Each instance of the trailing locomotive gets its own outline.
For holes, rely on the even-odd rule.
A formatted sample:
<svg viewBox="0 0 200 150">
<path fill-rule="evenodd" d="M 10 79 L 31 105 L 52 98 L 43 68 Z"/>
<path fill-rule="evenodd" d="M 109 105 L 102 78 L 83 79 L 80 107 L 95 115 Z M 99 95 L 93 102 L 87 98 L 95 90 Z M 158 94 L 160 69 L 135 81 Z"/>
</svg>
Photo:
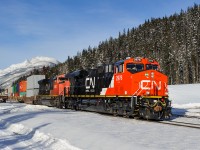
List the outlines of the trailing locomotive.
<svg viewBox="0 0 200 150">
<path fill-rule="evenodd" d="M 166 75 L 163 74 L 159 71 L 160 67 L 157 61 L 139 57 L 137 58 L 128 58 L 124 60 L 119 61 L 114 64 L 110 64 L 99 66 L 95 69 L 79 70 L 69 73 L 62 77 L 62 83 L 55 82 L 54 84 L 57 84 L 57 87 L 61 87 L 62 84 L 63 93 L 56 93 L 57 95 L 61 95 L 56 103 L 56 105 L 62 108 L 69 108 L 79 110 L 85 110 L 111 114 L 116 115 L 120 115 L 128 117 L 133 117 L 137 116 L 146 119 L 162 119 L 169 118 L 171 114 L 171 103 L 168 98 L 168 93 L 167 84 L 168 80 Z M 42 84 L 40 84 L 41 90 L 42 88 Z"/>
<path fill-rule="evenodd" d="M 61 100 L 60 99 L 64 98 L 64 96 L 67 91 L 68 94 L 68 90 L 70 85 L 69 80 L 66 79 L 64 73 L 63 75 L 59 75 L 54 78 L 48 79 L 43 79 L 39 81 L 38 80 L 39 88 L 39 94 L 36 99 L 33 100 L 33 104 L 39 104 L 43 105 L 59 107 L 62 108 Z"/>
</svg>

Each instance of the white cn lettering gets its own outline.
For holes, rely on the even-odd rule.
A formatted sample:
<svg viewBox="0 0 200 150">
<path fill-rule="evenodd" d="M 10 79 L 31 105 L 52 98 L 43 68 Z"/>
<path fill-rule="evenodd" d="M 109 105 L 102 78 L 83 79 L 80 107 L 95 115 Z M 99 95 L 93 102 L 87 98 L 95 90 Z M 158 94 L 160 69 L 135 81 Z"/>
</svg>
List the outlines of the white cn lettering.
<svg viewBox="0 0 200 150">
<path fill-rule="evenodd" d="M 159 87 L 155 81 L 152 81 L 152 82 L 151 86 L 152 85 L 151 89 L 153 89 L 154 85 L 157 87 L 157 90 L 161 90 L 161 81 L 159 81 Z"/>
<path fill-rule="evenodd" d="M 140 85 L 141 89 L 145 90 L 149 90 L 151 88 L 146 86 L 148 86 L 148 83 L 152 82 L 149 80 L 142 80 L 141 83 L 141 87 Z M 145 83 L 147 84 L 144 84 Z"/>
<path fill-rule="evenodd" d="M 90 89 L 91 85 L 94 90 L 95 86 L 95 76 L 94 79 L 90 78 L 86 78 L 85 84 L 86 88 L 86 89 Z M 89 85 L 88 83 L 89 80 Z"/>
<path fill-rule="evenodd" d="M 155 86 L 157 89 L 157 90 L 161 90 L 161 82 L 160 80 L 158 84 L 154 81 L 146 80 L 142 80 L 140 84 L 142 85 L 140 85 L 141 89 L 146 90 L 154 89 Z"/>
</svg>

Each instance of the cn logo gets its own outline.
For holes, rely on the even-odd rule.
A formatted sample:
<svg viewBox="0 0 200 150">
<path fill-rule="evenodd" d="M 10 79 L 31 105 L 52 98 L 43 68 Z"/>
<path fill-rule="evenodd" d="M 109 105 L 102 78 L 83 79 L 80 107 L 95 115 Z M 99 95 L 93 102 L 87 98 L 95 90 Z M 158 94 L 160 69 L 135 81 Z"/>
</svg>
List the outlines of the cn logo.
<svg viewBox="0 0 200 150">
<path fill-rule="evenodd" d="M 159 81 L 158 85 L 155 81 L 147 80 L 142 80 L 140 83 L 140 88 L 144 90 L 147 90 L 154 89 L 155 86 L 157 89 L 157 90 L 161 90 L 161 81 Z"/>
<path fill-rule="evenodd" d="M 94 89 L 95 87 L 95 77 L 93 78 L 86 78 L 85 84 L 86 88 L 86 89 L 90 89 L 90 88 Z"/>
</svg>

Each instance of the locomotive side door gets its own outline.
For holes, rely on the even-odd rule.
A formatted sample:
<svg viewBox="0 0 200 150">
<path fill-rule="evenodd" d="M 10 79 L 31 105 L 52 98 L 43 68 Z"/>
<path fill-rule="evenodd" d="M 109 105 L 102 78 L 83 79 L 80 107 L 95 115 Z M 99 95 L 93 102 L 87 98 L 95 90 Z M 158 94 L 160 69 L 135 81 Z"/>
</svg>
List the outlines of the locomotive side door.
<svg viewBox="0 0 200 150">
<path fill-rule="evenodd" d="M 124 63 L 120 63 L 120 64 L 115 65 L 114 72 L 115 72 L 114 76 L 114 80 L 115 94 L 119 96 L 120 95 L 125 95 L 124 90 Z"/>
</svg>

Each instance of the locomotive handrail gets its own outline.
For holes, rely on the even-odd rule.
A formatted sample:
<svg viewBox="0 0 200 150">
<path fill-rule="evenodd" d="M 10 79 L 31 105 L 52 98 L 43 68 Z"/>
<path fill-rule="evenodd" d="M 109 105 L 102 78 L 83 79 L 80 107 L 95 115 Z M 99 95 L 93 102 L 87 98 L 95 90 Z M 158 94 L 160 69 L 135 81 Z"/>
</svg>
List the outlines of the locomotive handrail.
<svg viewBox="0 0 200 150">
<path fill-rule="evenodd" d="M 139 93 L 140 93 L 141 91 L 139 93 L 137 92 L 142 89 L 141 88 L 138 88 L 138 90 L 132 96 L 135 96 L 137 94 L 137 97 Z M 138 93 L 138 94 L 137 94 Z"/>
<path fill-rule="evenodd" d="M 138 96 L 143 91 L 143 89 L 142 90 L 139 84 L 139 87 L 138 90 L 132 96 Z M 148 82 L 144 88 L 146 88 L 148 86 Z M 138 93 L 139 90 L 141 90 L 140 92 Z M 140 84 L 140 83 L 139 83 Z M 137 95 L 136 94 L 137 94 Z"/>
<path fill-rule="evenodd" d="M 59 95 L 60 95 L 64 94 L 64 90 L 60 92 Z"/>
<path fill-rule="evenodd" d="M 137 96 L 136 96 L 132 96 L 131 99 L 131 108 L 134 108 L 134 104 L 137 104 Z M 134 101 L 134 97 L 135 97 L 135 103 Z"/>
</svg>

